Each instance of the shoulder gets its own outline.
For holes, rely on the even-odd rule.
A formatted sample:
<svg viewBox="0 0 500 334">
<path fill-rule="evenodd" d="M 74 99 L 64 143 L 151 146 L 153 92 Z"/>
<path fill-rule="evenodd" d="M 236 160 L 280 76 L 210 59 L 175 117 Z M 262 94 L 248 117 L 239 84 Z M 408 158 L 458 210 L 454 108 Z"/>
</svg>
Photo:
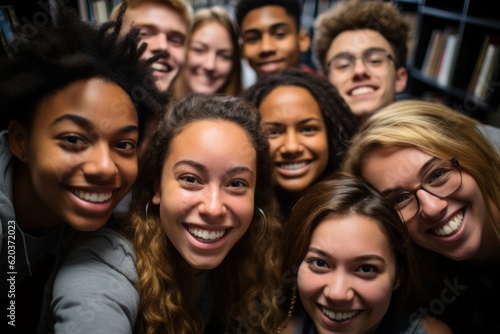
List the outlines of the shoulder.
<svg viewBox="0 0 500 334">
<path fill-rule="evenodd" d="M 420 319 L 420 322 L 425 329 L 428 334 L 451 334 L 453 333 L 449 326 L 443 322 L 439 320 L 433 318 L 429 318 L 425 317 Z"/>
<path fill-rule="evenodd" d="M 80 329 L 82 333 L 89 333 L 106 329 L 104 332 L 127 333 L 131 332 L 138 312 L 139 298 L 135 285 L 138 279 L 135 267 L 135 257 L 132 246 L 126 238 L 113 230 L 105 228 L 92 234 L 70 252 L 58 272 L 55 280 L 51 307 L 55 321 L 55 329 L 62 331 L 69 327 Z"/>
</svg>

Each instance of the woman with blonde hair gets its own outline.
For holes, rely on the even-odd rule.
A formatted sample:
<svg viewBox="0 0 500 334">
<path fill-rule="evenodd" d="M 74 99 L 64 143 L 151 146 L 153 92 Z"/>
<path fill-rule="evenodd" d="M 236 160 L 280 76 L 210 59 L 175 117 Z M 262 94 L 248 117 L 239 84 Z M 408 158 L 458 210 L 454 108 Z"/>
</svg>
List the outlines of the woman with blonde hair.
<svg viewBox="0 0 500 334">
<path fill-rule="evenodd" d="M 239 96 L 242 90 L 241 59 L 237 33 L 232 19 L 227 10 L 220 6 L 214 6 L 199 9 L 195 12 L 193 25 L 188 45 L 185 66 L 174 86 L 174 92 L 177 97 L 181 98 L 192 92 L 203 93 L 215 93 L 234 96 Z"/>
<path fill-rule="evenodd" d="M 458 332 L 466 328 L 488 332 L 498 332 L 500 328 L 495 313 L 487 305 L 487 301 L 500 296 L 498 285 L 500 274 L 498 267 L 500 260 L 500 158 L 497 151 L 479 130 L 479 122 L 441 104 L 422 101 L 408 100 L 396 102 L 384 108 L 367 120 L 353 140 L 344 162 L 344 169 L 366 180 L 384 195 L 398 211 L 401 219 L 407 226 L 413 241 L 423 249 L 427 250 L 433 259 L 447 260 L 464 275 L 445 274 L 448 279 L 464 280 L 466 292 L 458 295 L 456 305 L 461 302 L 470 307 L 467 315 L 469 327 L 456 327 Z M 461 317 L 451 317 L 455 322 Z"/>
</svg>

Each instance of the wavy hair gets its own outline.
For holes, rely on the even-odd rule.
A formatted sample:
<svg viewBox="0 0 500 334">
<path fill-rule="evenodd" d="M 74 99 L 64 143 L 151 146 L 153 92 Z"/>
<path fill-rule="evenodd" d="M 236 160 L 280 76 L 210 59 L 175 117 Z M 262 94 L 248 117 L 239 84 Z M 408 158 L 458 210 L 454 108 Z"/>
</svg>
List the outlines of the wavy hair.
<svg viewBox="0 0 500 334">
<path fill-rule="evenodd" d="M 398 67 L 405 67 L 408 50 L 407 42 L 410 37 L 410 25 L 406 18 L 402 15 L 395 3 L 381 0 L 342 0 L 335 3 L 333 7 L 316 18 L 314 28 L 314 33 L 313 48 L 316 59 L 317 65 L 325 73 L 329 72 L 326 66 L 327 61 L 326 57 L 333 40 L 342 32 L 350 30 L 369 29 L 379 32 L 390 44 L 396 56 L 396 62 Z"/>
<path fill-rule="evenodd" d="M 341 217 L 351 215 L 359 215 L 369 218 L 377 224 L 386 237 L 395 260 L 396 266 L 396 278 L 399 282 L 399 286 L 393 293 L 391 300 L 390 309 L 397 313 L 400 308 L 410 309 L 416 306 L 421 301 L 420 296 L 424 290 L 421 283 L 419 267 L 416 254 L 407 229 L 406 225 L 401 223 L 397 212 L 384 198 L 380 193 L 363 181 L 346 173 L 339 172 L 309 188 L 304 196 L 296 203 L 286 223 L 283 252 L 286 256 L 283 261 L 283 267 L 282 272 L 287 275 L 287 283 L 283 286 L 289 302 L 296 286 L 297 271 L 309 248 L 311 237 L 317 225 L 329 216 Z M 299 299 L 297 297 L 296 307 L 302 307 Z M 345 236 L 348 237 L 355 238 L 355 236 Z"/>
<path fill-rule="evenodd" d="M 126 4 L 121 10 L 116 21 L 105 23 L 98 28 L 82 21 L 74 9 L 57 3 L 55 16 L 55 24 L 40 28 L 33 37 L 19 40 L 19 50 L 13 58 L 4 58 L 0 63 L 0 104 L 2 108 L 2 116 L 0 120 L 0 129 L 5 129 L 11 120 L 16 119 L 28 129 L 32 126 L 33 115 L 41 101 L 51 96 L 76 81 L 98 78 L 114 83 L 122 88 L 131 97 L 138 113 L 141 139 L 144 131 L 144 126 L 148 120 L 164 113 L 164 108 L 170 96 L 157 92 L 150 66 L 151 61 L 144 61 L 140 59 L 146 45 L 140 44 L 139 31 L 135 29 L 124 36 L 119 36 Z"/>
<path fill-rule="evenodd" d="M 325 78 L 314 75 L 298 69 L 288 69 L 278 75 L 267 75 L 259 79 L 255 84 L 248 88 L 243 92 L 242 97 L 248 100 L 255 106 L 259 108 L 262 102 L 275 88 L 283 86 L 295 86 L 305 88 L 314 98 L 318 104 L 326 126 L 328 145 L 328 160 L 324 171 L 317 181 L 340 168 L 341 162 L 347 150 L 349 142 L 358 129 L 357 119 L 338 92 L 336 88 Z M 280 203 L 282 207 L 286 207 L 285 203 Z"/>
<path fill-rule="evenodd" d="M 230 37 L 233 50 L 231 59 L 232 65 L 229 76 L 224 84 L 216 93 L 225 95 L 238 96 L 242 93 L 242 80 L 241 55 L 237 32 L 235 26 L 231 17 L 224 7 L 218 6 L 213 6 L 206 8 L 201 8 L 196 11 L 194 15 L 193 27 L 190 34 L 190 39 L 188 42 L 188 48 L 187 57 L 189 57 L 189 48 L 191 44 L 191 39 L 196 31 L 211 23 L 218 23 L 225 29 Z M 190 93 L 190 89 L 184 75 L 180 75 L 174 84 L 175 95 L 180 99 Z M 183 71 L 184 72 L 188 70 L 186 65 Z"/>
<path fill-rule="evenodd" d="M 248 230 L 230 251 L 222 263 L 215 270 L 219 286 L 224 291 L 218 296 L 216 313 L 228 331 L 235 332 L 238 326 L 255 326 L 266 332 L 280 314 L 280 305 L 275 292 L 279 285 L 279 258 L 278 241 L 281 234 L 281 224 L 276 220 L 275 207 L 272 195 L 272 181 L 268 142 L 260 126 L 260 116 L 250 104 L 238 97 L 220 96 L 194 93 L 174 104 L 161 124 L 141 162 L 139 177 L 134 188 L 130 218 L 126 233 L 133 242 L 137 256 L 136 265 L 139 278 L 138 289 L 140 297 L 140 312 L 135 329 L 137 333 L 167 333 L 184 334 L 201 333 L 205 326 L 198 310 L 189 309 L 185 294 L 193 290 L 193 282 L 180 277 L 179 254 L 162 229 L 157 206 L 150 205 L 147 215 L 145 210 L 161 180 L 163 164 L 171 149 L 172 140 L 178 135 L 191 123 L 202 120 L 225 120 L 236 124 L 245 130 L 255 149 L 257 158 L 257 174 L 254 216 Z M 260 323 L 250 323 L 256 313 L 260 315 Z M 261 208 L 266 213 L 267 219 L 262 218 L 257 208 Z"/>
<path fill-rule="evenodd" d="M 478 127 L 479 122 L 442 104 L 416 100 L 405 100 L 392 103 L 372 116 L 364 123 L 359 132 L 353 139 L 345 159 L 343 169 L 361 178 L 366 157 L 373 151 L 396 147 L 409 147 L 414 148 L 441 159 L 450 159 L 454 157 L 459 161 L 461 168 L 471 174 L 477 183 L 485 200 L 490 199 L 496 207 L 494 211 L 487 205 L 488 214 L 493 225 L 492 227 L 500 240 L 500 222 L 493 218 L 493 212 L 500 209 L 500 158 L 496 149 L 480 131 Z"/>
</svg>

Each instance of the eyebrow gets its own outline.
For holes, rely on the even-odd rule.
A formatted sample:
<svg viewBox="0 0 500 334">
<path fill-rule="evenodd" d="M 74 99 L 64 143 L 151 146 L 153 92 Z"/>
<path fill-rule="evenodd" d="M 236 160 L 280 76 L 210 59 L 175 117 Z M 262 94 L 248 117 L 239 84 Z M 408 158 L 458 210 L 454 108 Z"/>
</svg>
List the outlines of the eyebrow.
<svg viewBox="0 0 500 334">
<path fill-rule="evenodd" d="M 77 125 L 85 130 L 89 132 L 94 129 L 93 123 L 87 119 L 83 117 L 77 115 L 71 114 L 64 114 L 53 121 L 50 126 L 54 126 L 64 121 L 69 121 Z M 135 132 L 139 132 L 138 126 L 134 125 L 128 125 L 119 129 L 118 131 L 120 134 L 125 133 Z"/>
<path fill-rule="evenodd" d="M 207 169 L 204 165 L 192 160 L 181 160 L 177 162 L 176 162 L 173 167 L 177 167 L 181 165 L 188 165 L 198 170 L 203 173 L 207 173 Z M 238 174 L 244 172 L 249 172 L 254 175 L 254 170 L 253 172 L 250 168 L 243 166 L 236 166 L 234 167 L 230 167 L 227 172 L 228 175 L 233 175 Z"/>
<path fill-rule="evenodd" d="M 423 177 L 424 171 L 426 171 L 431 164 L 435 162 L 438 158 L 437 157 L 433 157 L 426 161 L 420 169 L 418 173 L 419 180 L 420 179 Z M 389 195 L 398 191 L 404 191 L 402 187 L 398 186 L 397 186 L 381 191 L 381 193 L 384 197 L 385 196 Z"/>
<path fill-rule="evenodd" d="M 359 262 L 373 260 L 382 261 L 380 262 L 386 263 L 386 262 L 383 257 L 373 254 L 369 254 L 367 255 L 363 255 L 352 258 L 353 262 Z M 315 253 L 323 257 L 328 259 L 332 257 L 331 256 L 325 252 L 319 249 L 313 247 L 309 247 L 309 252 Z"/>
<path fill-rule="evenodd" d="M 299 122 L 300 125 L 307 123 L 311 121 L 316 121 L 321 122 L 321 119 L 315 117 L 312 117 L 305 119 Z M 278 122 L 264 122 L 265 125 L 269 125 L 278 126 L 284 125 L 282 123 Z"/>
<path fill-rule="evenodd" d="M 273 30 L 284 27 L 288 27 L 292 26 L 288 23 L 286 22 L 277 22 L 279 23 L 272 24 L 268 29 L 264 30 L 263 30 L 256 28 L 250 28 L 244 31 L 243 31 L 242 35 L 253 33 L 261 33 L 262 31 Z"/>
</svg>

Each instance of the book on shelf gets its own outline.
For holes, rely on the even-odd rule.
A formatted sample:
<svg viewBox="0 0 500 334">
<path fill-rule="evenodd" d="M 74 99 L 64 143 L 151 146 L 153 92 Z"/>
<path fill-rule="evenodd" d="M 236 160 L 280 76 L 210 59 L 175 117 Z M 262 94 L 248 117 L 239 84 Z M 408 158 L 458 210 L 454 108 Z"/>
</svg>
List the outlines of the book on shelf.
<svg viewBox="0 0 500 334">
<path fill-rule="evenodd" d="M 482 46 L 474 68 L 468 88 L 468 92 L 471 94 L 475 93 L 474 92 L 477 81 L 484 59 L 491 35 L 487 34 L 484 39 Z"/>
<path fill-rule="evenodd" d="M 484 55 L 483 59 L 479 60 L 481 64 L 479 72 L 475 81 L 474 89 L 472 92 L 473 96 L 481 100 L 485 100 L 490 94 L 487 92 L 492 88 L 493 80 L 497 79 L 496 73 L 499 69 L 500 55 L 500 37 L 494 36 L 489 36 L 488 41 Z"/>
<path fill-rule="evenodd" d="M 429 44 L 424 58 L 424 62 L 422 68 L 423 75 L 429 78 L 433 79 L 437 79 L 438 75 L 441 71 L 441 67 L 445 64 L 444 59 L 445 50 L 449 35 L 459 34 L 456 27 L 446 27 L 442 29 L 437 28 L 433 30 Z"/>
<path fill-rule="evenodd" d="M 19 28 L 19 22 L 12 6 L 0 6 L 0 42 L 3 50 L 2 55 L 13 56 L 15 50 L 13 46 L 15 39 L 16 41 L 17 35 L 16 37 L 17 28 Z"/>
<path fill-rule="evenodd" d="M 416 36 L 418 36 L 418 17 L 416 12 L 407 12 L 409 13 L 405 13 L 406 20 L 407 20 L 410 26 L 409 38 L 407 44 L 408 51 L 407 56 L 406 62 L 409 64 L 413 63 L 414 54 L 416 49 L 416 40 L 417 40 Z"/>
<path fill-rule="evenodd" d="M 437 75 L 436 77 L 437 83 L 443 86 L 447 86 L 451 82 L 451 78 L 455 65 L 458 54 L 458 50 L 457 46 L 458 40 L 458 32 L 450 32 L 446 37 L 446 41 Z"/>
</svg>

